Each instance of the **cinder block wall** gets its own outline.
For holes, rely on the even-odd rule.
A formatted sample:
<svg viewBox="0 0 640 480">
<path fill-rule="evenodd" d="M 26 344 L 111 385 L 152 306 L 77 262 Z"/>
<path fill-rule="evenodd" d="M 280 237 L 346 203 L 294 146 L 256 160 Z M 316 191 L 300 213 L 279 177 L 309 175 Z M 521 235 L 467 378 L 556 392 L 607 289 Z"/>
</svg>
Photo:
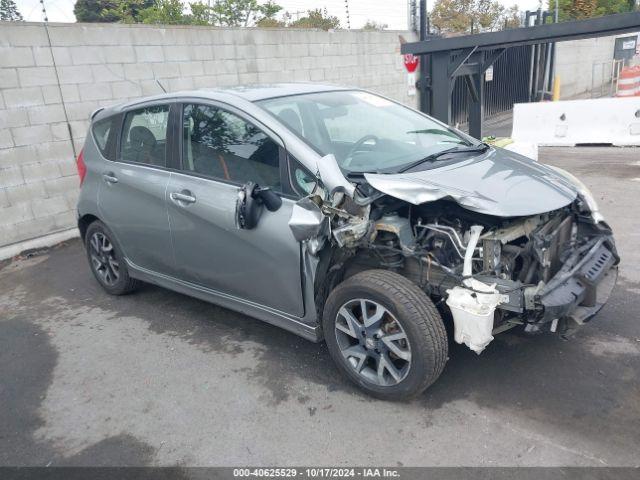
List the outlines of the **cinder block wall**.
<svg viewBox="0 0 640 480">
<path fill-rule="evenodd" d="M 615 40 L 618 36 L 610 36 L 597 38 L 557 43 L 557 65 L 556 74 L 560 76 L 561 82 L 561 95 L 563 99 L 582 96 L 590 97 L 590 93 L 593 88 L 600 92 L 600 85 L 611 80 L 611 63 L 614 54 Z M 608 95 L 608 90 L 604 89 L 602 93 Z M 634 35 L 630 33 L 622 36 Z"/>
<path fill-rule="evenodd" d="M 182 26 L 162 27 L 139 25 L 95 24 L 49 24 L 48 33 L 43 24 L 0 22 L 0 247 L 74 228 L 78 181 L 69 130 L 65 117 L 66 110 L 76 151 L 82 148 L 90 113 L 99 107 L 161 92 L 156 79 L 169 91 L 245 84 L 290 81 L 323 82 L 364 87 L 414 106 L 417 98 L 407 96 L 406 75 L 399 50 L 398 34 L 412 40 L 412 35 L 406 32 L 388 32 L 234 29 Z"/>
</svg>

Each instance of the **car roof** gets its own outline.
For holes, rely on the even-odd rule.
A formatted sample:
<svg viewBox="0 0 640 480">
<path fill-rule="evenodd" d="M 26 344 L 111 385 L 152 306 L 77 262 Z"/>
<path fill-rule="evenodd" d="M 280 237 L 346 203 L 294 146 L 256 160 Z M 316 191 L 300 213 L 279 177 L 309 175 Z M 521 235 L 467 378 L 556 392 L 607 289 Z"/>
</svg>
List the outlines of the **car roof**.
<svg viewBox="0 0 640 480">
<path fill-rule="evenodd" d="M 165 93 L 158 95 L 143 97 L 123 103 L 96 110 L 92 115 L 92 120 L 98 113 L 102 115 L 116 113 L 135 105 L 152 101 L 161 101 L 166 99 L 187 98 L 199 97 L 214 100 L 228 100 L 233 97 L 250 102 L 254 102 L 267 99 L 293 95 L 341 90 L 348 90 L 348 87 L 324 84 L 304 83 L 279 83 L 273 84 L 238 86 L 222 88 L 211 88 Z"/>
<path fill-rule="evenodd" d="M 220 91 L 238 96 L 252 102 L 271 98 L 294 95 L 340 90 L 346 90 L 347 87 L 324 84 L 304 83 L 276 83 L 278 84 L 255 85 L 242 86 L 232 87 L 220 90 L 216 89 L 211 89 L 211 91 Z M 204 91 L 209 91 L 209 89 L 204 89 Z"/>
</svg>

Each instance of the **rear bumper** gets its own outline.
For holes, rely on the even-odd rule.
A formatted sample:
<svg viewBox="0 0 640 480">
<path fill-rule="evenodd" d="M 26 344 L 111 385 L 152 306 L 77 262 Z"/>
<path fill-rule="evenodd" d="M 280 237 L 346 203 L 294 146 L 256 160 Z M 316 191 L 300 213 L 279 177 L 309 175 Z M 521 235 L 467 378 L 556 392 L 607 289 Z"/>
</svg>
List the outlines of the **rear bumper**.
<svg viewBox="0 0 640 480">
<path fill-rule="evenodd" d="M 612 238 L 607 235 L 596 239 L 588 247 L 587 252 L 577 253 L 567 261 L 562 268 L 539 293 L 536 299 L 543 308 L 543 313 L 540 323 L 544 323 L 559 319 L 567 319 L 579 324 L 585 323 L 599 311 L 607 301 L 616 283 L 619 258 L 616 251 Z"/>
</svg>

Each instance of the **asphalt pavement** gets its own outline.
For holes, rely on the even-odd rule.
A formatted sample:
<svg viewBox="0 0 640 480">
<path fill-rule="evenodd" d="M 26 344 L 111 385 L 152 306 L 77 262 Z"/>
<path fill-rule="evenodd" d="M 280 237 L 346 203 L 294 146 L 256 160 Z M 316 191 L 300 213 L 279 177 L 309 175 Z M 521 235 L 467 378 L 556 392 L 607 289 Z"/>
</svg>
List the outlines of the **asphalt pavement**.
<svg viewBox="0 0 640 480">
<path fill-rule="evenodd" d="M 91 275 L 80 241 L 71 241 L 35 256 L 5 264 L 0 269 L 0 465 L 236 465 L 532 466 L 634 466 L 640 464 L 640 194 L 640 149 L 599 148 L 553 149 L 541 149 L 540 160 L 569 169 L 594 190 L 605 216 L 615 231 L 622 259 L 619 282 L 608 304 L 597 317 L 568 341 L 549 334 L 530 336 L 517 332 L 501 334 L 478 356 L 463 346 L 453 345 L 442 377 L 419 398 L 408 403 L 380 402 L 361 393 L 339 375 L 324 345 L 310 343 L 282 330 L 210 304 L 150 285 L 127 297 L 112 297 L 103 292 Z"/>
</svg>

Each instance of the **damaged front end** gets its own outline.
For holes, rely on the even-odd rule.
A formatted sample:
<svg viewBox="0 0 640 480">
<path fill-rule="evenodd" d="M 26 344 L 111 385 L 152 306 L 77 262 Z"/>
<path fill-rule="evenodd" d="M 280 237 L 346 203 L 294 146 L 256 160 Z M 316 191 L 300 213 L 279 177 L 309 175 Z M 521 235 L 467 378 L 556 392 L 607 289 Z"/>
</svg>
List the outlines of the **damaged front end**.
<svg viewBox="0 0 640 480">
<path fill-rule="evenodd" d="M 480 353 L 496 334 L 521 324 L 527 332 L 548 331 L 566 333 L 594 316 L 608 299 L 616 280 L 619 260 L 611 230 L 603 220 L 588 192 L 563 173 L 549 180 L 556 190 L 559 207 L 547 212 L 519 215 L 502 215 L 508 208 L 500 204 L 493 212 L 488 208 L 470 208 L 468 197 L 440 190 L 429 201 L 421 202 L 381 192 L 363 178 L 352 184 L 332 168 L 321 177 L 326 188 L 300 201 L 293 211 L 290 226 L 296 238 L 305 245 L 305 251 L 319 259 L 315 275 L 316 307 L 321 315 L 325 298 L 338 282 L 363 270 L 381 268 L 393 270 L 416 283 L 429 295 L 443 312 L 451 313 L 454 322 L 455 340 Z"/>
</svg>

